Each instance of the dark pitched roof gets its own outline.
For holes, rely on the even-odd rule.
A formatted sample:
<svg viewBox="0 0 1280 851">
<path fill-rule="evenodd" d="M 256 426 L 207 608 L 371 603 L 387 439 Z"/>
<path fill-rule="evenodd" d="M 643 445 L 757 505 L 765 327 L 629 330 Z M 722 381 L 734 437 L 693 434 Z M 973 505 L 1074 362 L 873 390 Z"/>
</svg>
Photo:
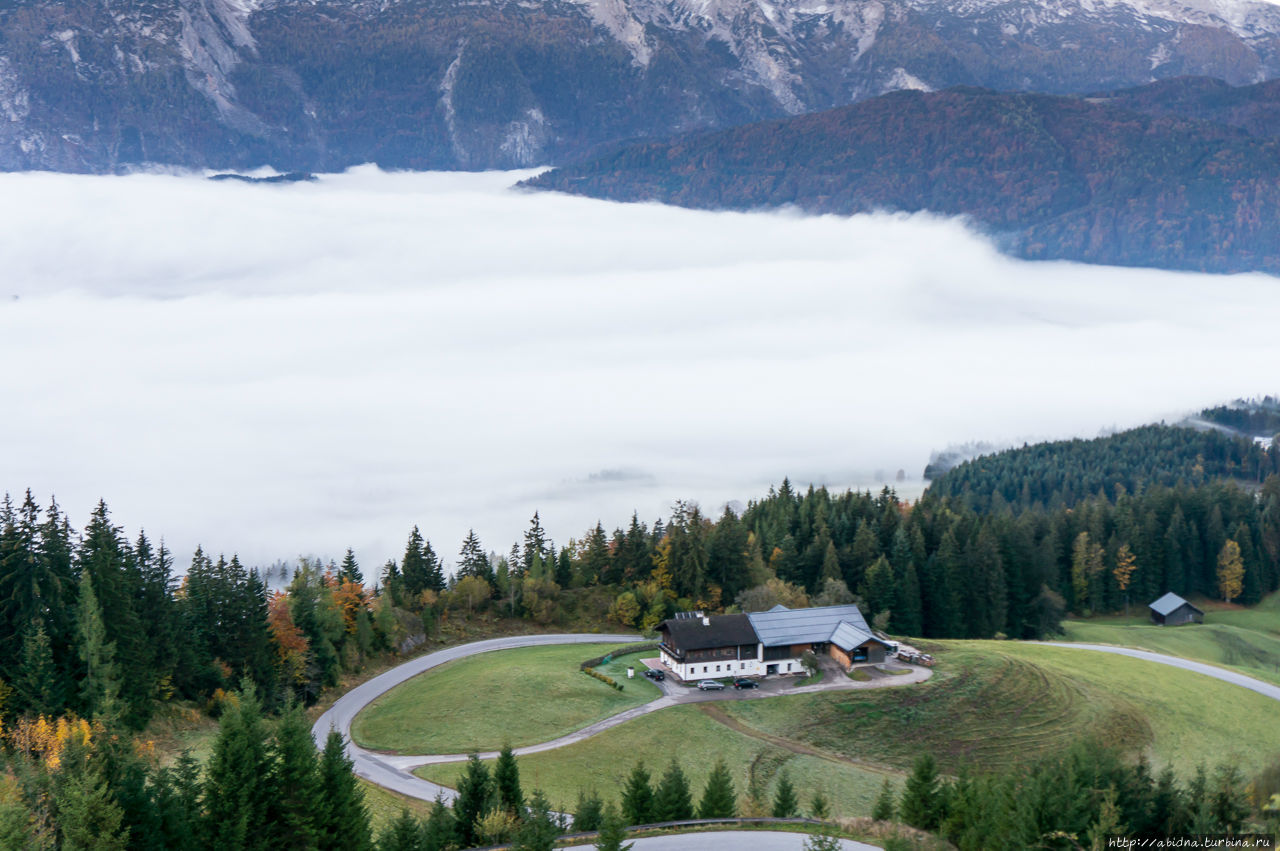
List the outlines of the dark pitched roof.
<svg viewBox="0 0 1280 851">
<path fill-rule="evenodd" d="M 1166 616 L 1172 613 L 1182 606 L 1188 606 L 1203 615 L 1203 611 L 1194 606 L 1184 599 L 1172 592 L 1168 592 L 1160 598 L 1149 605 L 1149 607 L 1161 616 Z"/>
<path fill-rule="evenodd" d="M 705 625 L 702 618 L 690 618 L 670 619 L 661 623 L 658 629 L 667 633 L 669 645 L 682 651 L 705 649 L 742 645 L 753 645 L 757 643 L 756 634 L 747 616 L 743 614 L 710 615 Z"/>
</svg>

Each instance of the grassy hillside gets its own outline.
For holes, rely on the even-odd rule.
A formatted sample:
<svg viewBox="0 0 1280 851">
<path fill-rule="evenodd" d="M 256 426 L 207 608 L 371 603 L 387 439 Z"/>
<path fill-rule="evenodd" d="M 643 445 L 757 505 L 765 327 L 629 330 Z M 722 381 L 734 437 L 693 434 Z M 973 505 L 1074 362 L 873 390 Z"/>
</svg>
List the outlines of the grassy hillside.
<svg viewBox="0 0 1280 851">
<path fill-rule="evenodd" d="M 526 786 L 544 788 L 558 804 L 571 807 L 579 788 L 597 788 L 608 797 L 637 759 L 659 771 L 675 754 L 699 789 L 714 759 L 725 758 L 742 793 L 752 764 L 770 781 L 780 766 L 787 765 L 802 789 L 823 788 L 836 803 L 838 815 L 866 815 L 880 779 L 905 772 L 920 752 L 934 752 L 945 771 L 1011 768 L 1060 751 L 1070 743 L 1089 738 L 1146 754 L 1157 767 L 1169 764 L 1185 773 L 1201 762 L 1211 766 L 1228 760 L 1252 776 L 1280 751 L 1276 702 L 1252 692 L 1193 673 L 1139 660 L 1066 648 L 1005 642 L 946 642 L 938 645 L 941 664 L 933 681 L 916 687 L 792 696 L 667 709 L 605 732 L 575 746 L 520 759 Z M 421 776 L 452 785 L 462 766 L 425 767 Z"/>
<path fill-rule="evenodd" d="M 1162 627 L 1151 624 L 1145 615 L 1126 618 L 1105 618 L 1067 621 L 1064 625 L 1067 641 L 1118 645 L 1173 655 L 1222 666 L 1271 682 L 1280 683 L 1280 594 L 1273 594 L 1256 607 L 1248 609 L 1207 604 L 1205 624 L 1174 627 Z"/>
<path fill-rule="evenodd" d="M 525 648 L 483 654 L 439 667 L 409 681 L 380 697 L 355 718 L 351 735 L 362 747 L 402 753 L 459 753 L 474 750 L 496 750 L 506 743 L 518 746 L 552 739 L 660 696 L 660 690 L 642 676 L 625 682 L 625 666 L 639 656 L 618 659 L 598 669 L 625 684 L 622 693 L 580 672 L 579 665 L 584 660 L 620 649 L 616 643 Z"/>
<path fill-rule="evenodd" d="M 673 757 L 678 757 L 692 787 L 696 804 L 716 759 L 724 759 L 731 771 L 741 804 L 744 800 L 750 774 L 753 770 L 771 798 L 778 773 L 785 766 L 802 795 L 802 807 L 807 809 L 813 791 L 821 789 L 833 804 L 835 815 L 868 815 L 885 775 L 880 769 L 838 758 L 803 752 L 804 746 L 779 744 L 735 730 L 714 718 L 716 704 L 678 706 L 648 715 L 568 748 L 518 759 L 525 789 L 542 788 L 557 808 L 572 810 L 580 789 L 597 790 L 607 800 L 618 800 L 625 778 L 637 761 L 643 760 L 656 780 Z M 454 764 L 421 768 L 415 773 L 434 782 L 454 786 L 465 765 Z M 788 703 L 788 697 L 751 703 Z"/>
</svg>

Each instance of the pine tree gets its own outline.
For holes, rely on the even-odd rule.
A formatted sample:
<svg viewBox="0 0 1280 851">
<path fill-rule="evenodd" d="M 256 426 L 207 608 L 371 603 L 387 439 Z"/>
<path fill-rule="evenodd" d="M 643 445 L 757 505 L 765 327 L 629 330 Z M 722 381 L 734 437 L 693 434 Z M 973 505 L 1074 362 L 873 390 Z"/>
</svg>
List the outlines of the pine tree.
<svg viewBox="0 0 1280 851">
<path fill-rule="evenodd" d="M 437 797 L 429 814 L 422 831 L 422 851 L 442 851 L 454 847 L 458 840 L 456 819 L 453 812 L 441 797 Z"/>
<path fill-rule="evenodd" d="M 736 794 L 730 773 L 723 760 L 719 759 L 712 768 L 699 804 L 697 814 L 699 818 L 732 818 L 736 816 Z"/>
<path fill-rule="evenodd" d="M 611 802 L 605 809 L 603 815 L 596 846 L 597 851 L 631 851 L 635 843 L 625 843 L 626 831 L 626 821 Z"/>
<path fill-rule="evenodd" d="M 415 610 L 420 606 L 417 601 L 421 594 L 430 587 L 430 572 L 424 552 L 424 540 L 416 524 L 412 529 L 407 542 L 405 552 L 399 568 L 400 579 L 406 599 L 405 603 Z"/>
<path fill-rule="evenodd" d="M 422 834 L 419 823 L 407 809 L 402 809 L 400 816 L 388 826 L 379 838 L 376 851 L 420 851 L 422 844 Z"/>
<path fill-rule="evenodd" d="M 266 735 L 254 687 L 249 683 L 240 695 L 225 702 L 218 735 L 208 764 L 205 785 L 206 826 L 204 831 L 211 848 L 269 848 L 271 842 L 262 830 L 272 803 L 268 781 L 270 764 Z"/>
<path fill-rule="evenodd" d="M 912 773 L 906 781 L 899 809 L 902 821 L 909 825 L 924 830 L 933 830 L 937 828 L 942 815 L 941 808 L 941 795 L 936 763 L 932 755 L 925 753 L 916 759 Z"/>
<path fill-rule="evenodd" d="M 20 665 L 14 686 L 20 709 L 34 715 L 55 716 L 65 708 L 65 697 L 61 691 L 62 679 L 55 663 L 51 643 L 44 626 L 43 618 L 37 616 L 29 625 L 23 639 Z"/>
<path fill-rule="evenodd" d="M 495 577 L 487 555 L 473 529 L 470 530 L 459 551 L 459 563 L 455 575 L 455 579 L 470 576 L 482 579 L 492 585 Z"/>
<path fill-rule="evenodd" d="M 120 675 L 115 661 L 115 644 L 107 640 L 105 627 L 90 573 L 84 572 L 81 578 L 77 614 L 79 654 L 85 668 L 85 675 L 81 687 L 82 702 L 88 712 L 113 722 L 120 715 L 119 692 Z"/>
<path fill-rule="evenodd" d="M 478 832 L 478 825 L 488 811 L 492 781 L 487 767 L 481 762 L 475 753 L 469 757 L 467 768 L 457 787 L 458 796 L 454 803 L 454 812 L 457 822 L 457 834 L 464 847 L 477 845 L 481 838 Z"/>
<path fill-rule="evenodd" d="M 62 851 L 124 851 L 128 842 L 128 828 L 123 823 L 123 813 L 95 760 L 82 750 L 78 752 L 64 753 L 62 766 L 55 780 L 53 796 L 58 812 L 57 825 Z"/>
<path fill-rule="evenodd" d="M 363 576 L 355 557 L 352 549 L 348 548 L 341 564 L 339 572 L 339 576 L 343 581 L 361 584 L 364 582 Z"/>
<path fill-rule="evenodd" d="M 342 735 L 335 729 L 331 729 L 320 757 L 319 768 L 319 786 L 316 810 L 317 845 L 320 851 L 367 851 L 372 845 L 371 829 L 362 791 L 354 774 L 352 762 L 346 755 Z"/>
<path fill-rule="evenodd" d="M 560 825 L 552 812 L 548 801 L 540 790 L 535 790 L 531 795 L 524 821 L 516 832 L 515 840 L 512 846 L 513 851 L 552 851 L 561 832 Z"/>
<path fill-rule="evenodd" d="M 830 815 L 830 808 L 829 803 L 821 790 L 817 790 L 814 794 L 810 808 L 810 813 L 812 818 L 822 821 L 827 819 Z"/>
<path fill-rule="evenodd" d="M 878 821 L 890 821 L 894 818 L 895 810 L 895 797 L 890 780 L 886 777 L 883 782 L 881 790 L 873 806 L 872 818 Z"/>
<path fill-rule="evenodd" d="M 678 763 L 673 759 L 664 773 L 654 793 L 654 817 L 657 822 L 689 820 L 693 818 L 693 806 L 688 780 Z"/>
<path fill-rule="evenodd" d="M 788 771 L 783 770 L 779 777 L 776 789 L 772 809 L 772 817 L 777 818 L 793 818 L 799 815 L 799 804 L 795 789 L 790 779 Z"/>
<path fill-rule="evenodd" d="M 574 832 L 592 832 L 600 829 L 603 815 L 603 802 L 598 793 L 593 790 L 589 795 L 580 790 L 577 804 L 574 811 L 573 828 Z"/>
<path fill-rule="evenodd" d="M 493 769 L 493 782 L 501 806 L 518 817 L 523 812 L 525 804 L 520 784 L 519 771 L 513 752 L 509 744 L 504 744 Z"/>
<path fill-rule="evenodd" d="M 315 746 L 307 718 L 301 707 L 295 705 L 286 710 L 277 726 L 271 782 L 276 787 L 271 799 L 274 806 L 269 818 L 277 846 L 298 849 L 314 849 L 318 844 L 316 818 L 319 808 L 319 777 Z"/>
<path fill-rule="evenodd" d="M 650 784 L 650 774 L 645 768 L 643 762 L 638 762 L 626 781 L 622 798 L 622 816 L 628 825 L 642 825 L 655 822 L 655 807 L 653 790 Z"/>
</svg>

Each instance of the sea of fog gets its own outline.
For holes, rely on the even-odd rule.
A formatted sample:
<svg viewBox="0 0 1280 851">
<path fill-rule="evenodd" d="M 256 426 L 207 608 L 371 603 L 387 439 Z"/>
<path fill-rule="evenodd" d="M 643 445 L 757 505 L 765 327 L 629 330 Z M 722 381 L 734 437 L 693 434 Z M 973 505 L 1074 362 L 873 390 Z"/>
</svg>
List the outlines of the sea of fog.
<svg viewBox="0 0 1280 851">
<path fill-rule="evenodd" d="M 759 496 L 779 481 L 878 488 L 885 480 L 914 495 L 930 451 L 956 443 L 1086 435 L 1183 414 L 1218 401 L 1276 391 L 1280 281 L 1262 276 L 1223 277 L 1008 260 L 959 222 L 924 216 L 805 217 L 787 213 L 711 213 L 510 191 L 520 174 L 386 173 L 365 167 L 302 185 L 251 185 L 185 176 L 0 175 L 0 489 L 57 498 L 80 526 L 101 496 L 129 534 L 162 535 L 183 563 L 197 544 L 260 564 L 307 554 L 338 558 L 349 545 L 368 568 L 400 552 L 409 527 L 418 523 L 440 552 L 452 557 L 469 527 L 499 553 L 520 537 L 535 509 L 559 543 L 601 520 L 607 528 L 666 514 L 675 499 L 695 500 L 709 513 Z"/>
</svg>

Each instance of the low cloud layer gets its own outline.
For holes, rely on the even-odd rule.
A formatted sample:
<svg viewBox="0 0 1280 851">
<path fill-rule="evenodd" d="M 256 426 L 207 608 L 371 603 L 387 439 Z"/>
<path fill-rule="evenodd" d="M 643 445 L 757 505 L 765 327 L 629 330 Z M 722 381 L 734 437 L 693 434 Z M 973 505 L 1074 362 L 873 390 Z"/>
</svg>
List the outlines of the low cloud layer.
<svg viewBox="0 0 1280 851">
<path fill-rule="evenodd" d="M 719 214 L 508 191 L 512 174 L 389 174 L 363 169 L 304 185 L 262 186 L 165 176 L 0 175 L 0 395 L 0 488 L 56 496 L 81 524 L 100 495 L 132 534 L 142 524 L 186 558 L 197 543 L 262 563 L 306 553 L 338 556 L 349 545 L 370 568 L 397 553 L 415 522 L 450 557 L 470 526 L 492 550 L 506 551 L 536 509 L 560 542 L 597 521 L 622 526 L 634 509 L 650 520 L 684 497 L 709 509 L 755 497 L 786 475 L 799 482 L 870 486 L 904 468 L 915 488 L 930 451 L 956 442 L 1082 435 L 1167 417 L 1235 396 L 1275 391 L 1277 280 L 1260 276 L 1219 277 L 1009 260 L 954 221 L 915 217 L 806 218 L 787 214 Z"/>
</svg>

